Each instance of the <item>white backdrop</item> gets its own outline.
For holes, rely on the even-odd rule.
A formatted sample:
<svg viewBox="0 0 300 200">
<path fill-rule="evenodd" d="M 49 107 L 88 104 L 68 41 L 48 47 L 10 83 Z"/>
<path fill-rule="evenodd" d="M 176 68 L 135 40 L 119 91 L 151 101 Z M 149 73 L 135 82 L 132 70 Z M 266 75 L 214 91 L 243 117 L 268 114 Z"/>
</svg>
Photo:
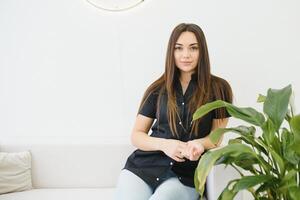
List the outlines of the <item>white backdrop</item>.
<svg viewBox="0 0 300 200">
<path fill-rule="evenodd" d="M 205 31 L 211 60 L 212 72 L 228 80 L 233 88 L 235 104 L 239 106 L 251 106 L 260 109 L 256 101 L 258 93 L 266 93 L 268 88 L 281 88 L 292 83 L 296 98 L 296 107 L 300 107 L 300 82 L 299 77 L 300 53 L 300 2 L 296 0 L 254 0 L 248 1 L 232 0 L 222 1 L 212 0 L 208 1 L 190 0 L 183 1 L 165 0 L 158 1 L 150 0 L 131 10 L 118 13 L 106 12 L 93 7 L 84 0 L 26 0 L 0 0 L 0 139 L 15 137 L 89 138 L 100 140 L 112 139 L 129 141 L 129 136 L 141 98 L 147 86 L 163 72 L 167 43 L 172 29 L 181 22 L 197 23 Z M 240 122 L 231 119 L 229 126 Z"/>
</svg>

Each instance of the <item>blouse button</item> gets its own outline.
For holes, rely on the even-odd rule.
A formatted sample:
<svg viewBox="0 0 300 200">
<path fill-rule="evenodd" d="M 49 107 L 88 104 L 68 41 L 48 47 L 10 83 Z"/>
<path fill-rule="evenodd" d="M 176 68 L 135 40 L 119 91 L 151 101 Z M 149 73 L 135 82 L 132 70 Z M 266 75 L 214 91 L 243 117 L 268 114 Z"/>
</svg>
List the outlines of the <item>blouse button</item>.
<svg viewBox="0 0 300 200">
<path fill-rule="evenodd" d="M 173 162 L 170 162 L 171 167 L 173 164 Z"/>
<path fill-rule="evenodd" d="M 156 180 L 159 181 L 159 178 L 157 176 Z"/>
<path fill-rule="evenodd" d="M 180 120 L 179 124 L 181 125 L 182 123 Z"/>
<path fill-rule="evenodd" d="M 179 178 L 180 181 L 181 179 L 181 177 L 177 177 Z"/>
<path fill-rule="evenodd" d="M 182 102 L 182 106 L 183 105 L 186 103 Z"/>
</svg>

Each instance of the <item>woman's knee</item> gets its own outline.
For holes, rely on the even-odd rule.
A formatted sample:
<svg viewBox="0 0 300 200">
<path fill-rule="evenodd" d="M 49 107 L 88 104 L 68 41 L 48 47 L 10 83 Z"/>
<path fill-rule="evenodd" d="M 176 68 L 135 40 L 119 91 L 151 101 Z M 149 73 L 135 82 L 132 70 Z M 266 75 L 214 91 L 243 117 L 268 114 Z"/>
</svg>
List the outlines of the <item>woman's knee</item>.
<svg viewBox="0 0 300 200">
<path fill-rule="evenodd" d="M 199 195 L 195 189 L 196 188 L 189 187 L 182 184 L 177 178 L 174 177 L 169 179 L 164 182 L 156 189 L 154 193 L 149 200 L 172 200 L 176 199 L 185 200 L 195 200 L 199 199 Z"/>
<path fill-rule="evenodd" d="M 115 200 L 148 200 L 152 194 L 152 190 L 150 186 L 144 182 L 141 178 L 136 175 L 128 170 L 127 171 L 126 169 L 121 171 L 116 188 L 115 195 Z"/>
</svg>

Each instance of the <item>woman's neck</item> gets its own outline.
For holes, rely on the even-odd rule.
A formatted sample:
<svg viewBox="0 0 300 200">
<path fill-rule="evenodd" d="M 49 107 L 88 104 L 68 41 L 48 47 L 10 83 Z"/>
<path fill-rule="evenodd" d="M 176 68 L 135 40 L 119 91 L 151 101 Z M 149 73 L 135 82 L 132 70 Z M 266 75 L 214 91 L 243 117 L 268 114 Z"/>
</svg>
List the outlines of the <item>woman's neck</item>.
<svg viewBox="0 0 300 200">
<path fill-rule="evenodd" d="M 188 73 L 187 71 L 187 73 L 181 72 L 180 77 L 179 79 L 181 83 L 185 85 L 189 83 L 190 82 L 192 73 Z"/>
</svg>

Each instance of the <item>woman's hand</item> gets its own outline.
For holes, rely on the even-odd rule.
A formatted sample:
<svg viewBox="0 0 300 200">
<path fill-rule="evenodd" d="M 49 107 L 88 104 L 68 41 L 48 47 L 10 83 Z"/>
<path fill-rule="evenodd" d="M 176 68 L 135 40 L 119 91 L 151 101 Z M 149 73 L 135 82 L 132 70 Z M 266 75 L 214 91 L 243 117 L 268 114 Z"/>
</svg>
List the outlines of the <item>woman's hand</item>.
<svg viewBox="0 0 300 200">
<path fill-rule="evenodd" d="M 204 147 L 201 142 L 195 140 L 191 140 L 186 143 L 187 145 L 186 150 L 184 156 L 190 160 L 193 161 L 197 161 L 200 157 L 204 151 L 205 150 Z"/>
<path fill-rule="evenodd" d="M 163 152 L 168 156 L 174 160 L 178 162 L 185 162 L 184 155 L 187 149 L 187 143 L 183 142 L 179 140 L 171 139 L 166 139 L 162 145 L 164 145 L 161 147 Z"/>
</svg>

